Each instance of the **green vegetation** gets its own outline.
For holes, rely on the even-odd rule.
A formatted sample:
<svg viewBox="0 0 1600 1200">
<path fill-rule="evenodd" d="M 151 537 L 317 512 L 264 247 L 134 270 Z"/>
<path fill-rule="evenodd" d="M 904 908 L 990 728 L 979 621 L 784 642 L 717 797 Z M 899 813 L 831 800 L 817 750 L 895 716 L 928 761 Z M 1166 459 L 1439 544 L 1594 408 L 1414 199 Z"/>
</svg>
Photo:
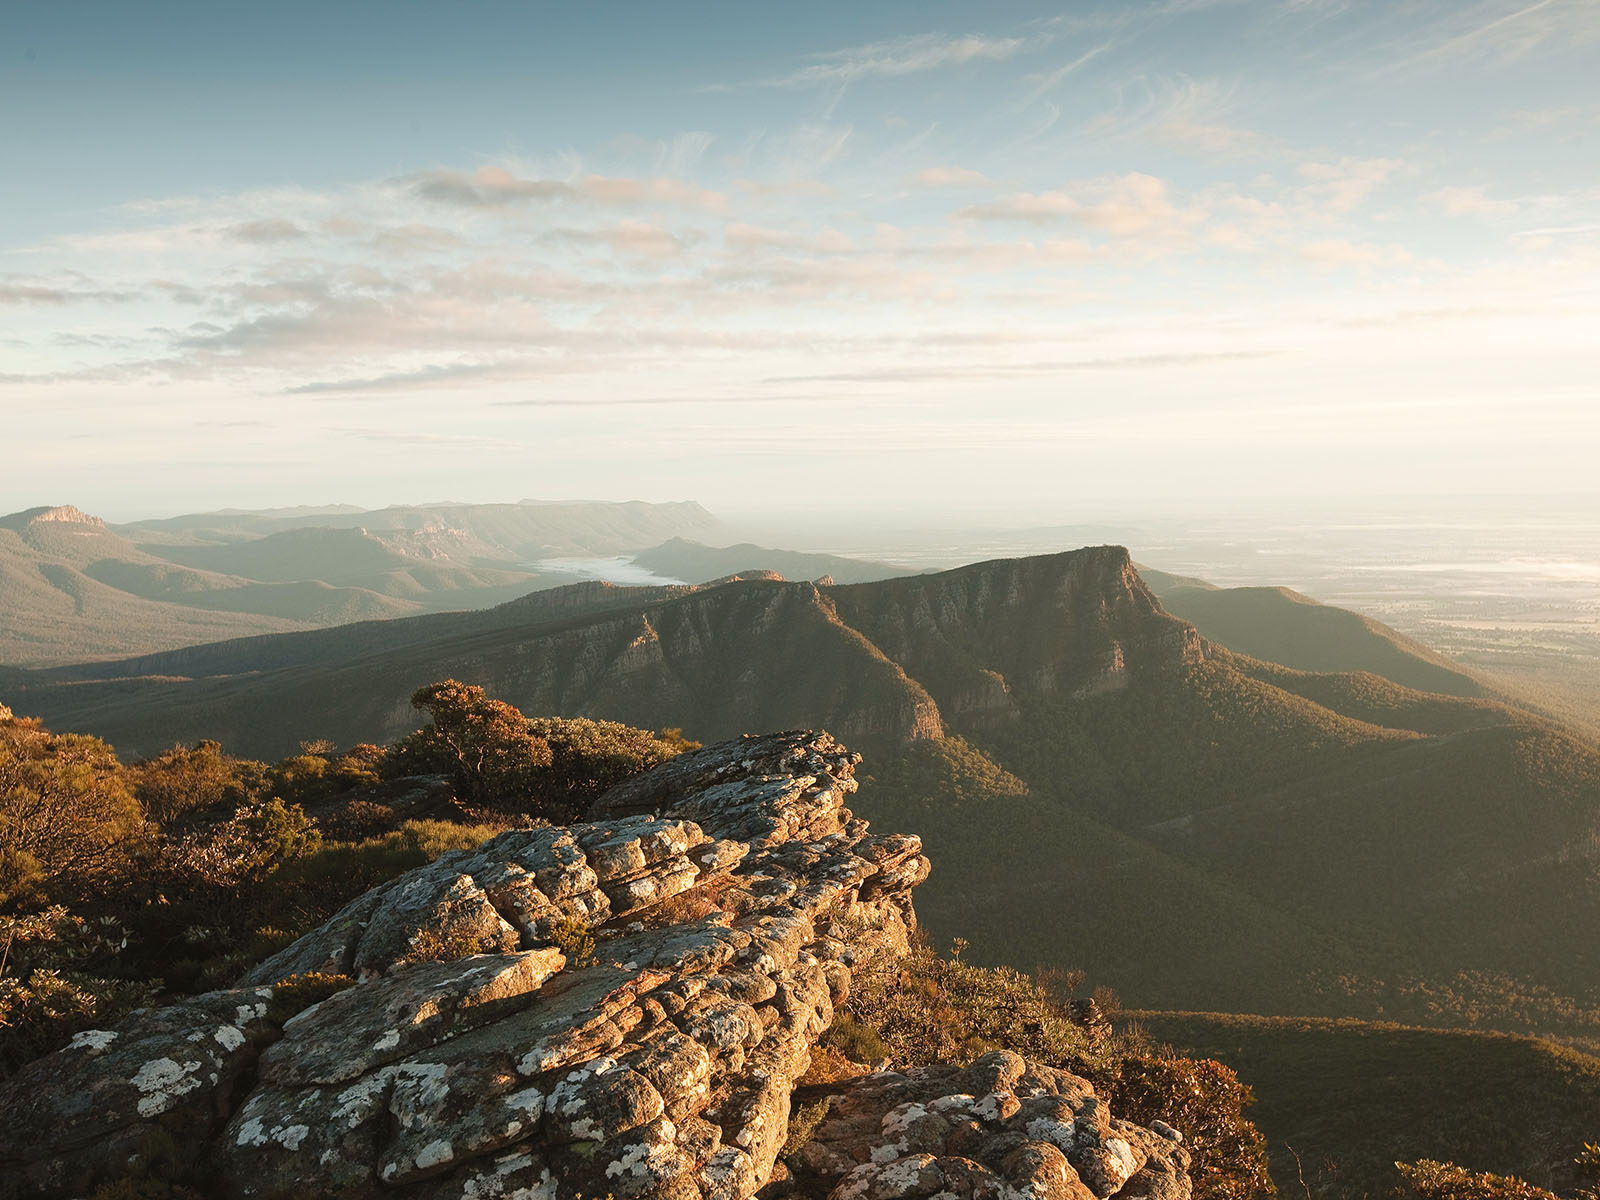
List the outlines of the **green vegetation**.
<svg viewBox="0 0 1600 1200">
<path fill-rule="evenodd" d="M 907 957 L 873 962 L 857 972 L 850 995 L 822 1044 L 868 1065 L 885 1058 L 898 1070 L 944 1061 L 966 1064 L 994 1049 L 1006 1049 L 1089 1078 L 1118 1115 L 1141 1123 L 1161 1119 L 1181 1130 L 1194 1157 L 1192 1176 L 1196 1200 L 1251 1200 L 1276 1194 L 1267 1166 L 1266 1143 L 1244 1113 L 1253 1097 L 1230 1068 L 1216 1061 L 1187 1059 L 1152 1047 L 1137 1032 L 1106 1036 L 1078 1024 L 1071 1015 L 1071 993 L 1051 988 L 1046 982 L 1082 982 L 1079 974 L 1034 978 L 1010 968 L 981 968 L 961 961 L 962 944 L 946 959 L 921 946 Z M 1096 994 L 1110 1005 L 1115 999 L 1102 990 Z"/>
<path fill-rule="evenodd" d="M 110 747 L 96 738 L 76 734 L 53 735 L 35 721 L 15 718 L 7 709 L 0 709 L 0 904 L 44 893 L 48 881 L 61 879 L 78 888 L 126 860 L 129 840 L 139 820 L 139 808 L 122 777 L 121 768 Z"/>
<path fill-rule="evenodd" d="M 511 705 L 489 698 L 483 689 L 451 679 L 417 690 L 411 703 L 433 716 L 430 724 L 399 742 L 377 766 L 382 773 L 393 776 L 439 772 L 450 776 L 464 799 L 493 809 L 526 812 L 561 823 L 572 820 L 590 800 L 623 778 L 654 766 L 692 746 L 675 730 L 669 739 L 613 722 L 554 718 L 527 719 Z"/>
<path fill-rule="evenodd" d="M 76 1031 L 105 1025 L 132 1008 L 172 996 L 229 986 L 248 967 L 316 926 L 357 895 L 416 866 L 549 812 L 569 818 L 598 790 L 692 746 L 675 731 L 659 736 L 607 722 L 529 719 L 473 688 L 448 680 L 420 692 L 436 721 L 392 748 L 359 745 L 340 754 L 330 741 L 309 742 L 274 765 L 228 756 L 215 741 L 176 747 L 126 767 L 98 738 L 56 734 L 0 709 L 0 1076 L 67 1042 Z M 417 770 L 448 770 L 466 798 L 488 808 L 491 820 L 403 819 L 377 800 L 383 780 Z M 303 1006 L 350 982 L 341 978 L 302 977 L 281 993 L 282 1004 Z M 455 957 L 503 947 L 422 938 L 410 950 L 414 961 Z M 556 940 L 574 962 L 592 958 L 596 939 L 580 921 L 555 930 Z M 474 815 L 484 808 L 457 802 L 452 811 Z"/>
</svg>

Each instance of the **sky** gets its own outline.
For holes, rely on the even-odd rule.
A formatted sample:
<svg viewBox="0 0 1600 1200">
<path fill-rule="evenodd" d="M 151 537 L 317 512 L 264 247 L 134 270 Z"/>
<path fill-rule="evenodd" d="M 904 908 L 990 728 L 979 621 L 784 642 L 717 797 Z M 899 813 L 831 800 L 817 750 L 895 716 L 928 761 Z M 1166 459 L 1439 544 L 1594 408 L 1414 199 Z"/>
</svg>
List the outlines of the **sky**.
<svg viewBox="0 0 1600 1200">
<path fill-rule="evenodd" d="M 0 511 L 67 502 L 117 519 L 228 506 L 543 499 L 697 499 L 717 511 L 1104 510 L 1135 503 L 1199 509 L 1217 500 L 1600 491 L 1600 0 L 1119 0 L 1095 4 L 402 3 L 104 4 L 12 0 L 0 21 Z"/>
</svg>

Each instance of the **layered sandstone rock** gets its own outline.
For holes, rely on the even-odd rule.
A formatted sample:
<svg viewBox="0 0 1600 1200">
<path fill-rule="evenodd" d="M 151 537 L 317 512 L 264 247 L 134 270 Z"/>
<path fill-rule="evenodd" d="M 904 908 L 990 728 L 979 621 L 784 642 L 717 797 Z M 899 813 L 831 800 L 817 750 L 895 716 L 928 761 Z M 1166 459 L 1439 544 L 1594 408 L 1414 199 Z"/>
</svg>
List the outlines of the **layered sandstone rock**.
<svg viewBox="0 0 1600 1200">
<path fill-rule="evenodd" d="M 944 1064 L 904 1074 L 885 1072 L 853 1080 L 824 1097 L 828 1111 L 807 1142 L 790 1157 L 788 1180 L 768 1187 L 764 1196 L 801 1195 L 829 1196 L 832 1200 L 892 1200 L 939 1195 L 970 1200 L 993 1200 L 1021 1196 L 1047 1200 L 1103 1200 L 1114 1195 L 1149 1200 L 1188 1200 L 1190 1157 L 1176 1131 L 1159 1123 L 1162 1133 L 1114 1118 L 1086 1080 L 1024 1059 L 1008 1051 L 996 1051 L 961 1069 Z"/>
</svg>

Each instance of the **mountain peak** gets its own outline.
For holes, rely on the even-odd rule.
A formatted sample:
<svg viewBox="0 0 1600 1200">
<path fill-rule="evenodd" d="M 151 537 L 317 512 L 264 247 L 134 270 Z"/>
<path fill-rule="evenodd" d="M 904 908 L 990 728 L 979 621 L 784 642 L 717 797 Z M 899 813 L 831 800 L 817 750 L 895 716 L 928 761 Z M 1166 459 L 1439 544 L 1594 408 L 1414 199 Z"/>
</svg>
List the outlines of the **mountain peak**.
<svg viewBox="0 0 1600 1200">
<path fill-rule="evenodd" d="M 60 523 L 81 524 L 96 528 L 104 528 L 106 522 L 71 505 L 56 506 L 41 506 L 0 517 L 0 527 L 19 530 L 29 525 L 41 523 Z"/>
</svg>

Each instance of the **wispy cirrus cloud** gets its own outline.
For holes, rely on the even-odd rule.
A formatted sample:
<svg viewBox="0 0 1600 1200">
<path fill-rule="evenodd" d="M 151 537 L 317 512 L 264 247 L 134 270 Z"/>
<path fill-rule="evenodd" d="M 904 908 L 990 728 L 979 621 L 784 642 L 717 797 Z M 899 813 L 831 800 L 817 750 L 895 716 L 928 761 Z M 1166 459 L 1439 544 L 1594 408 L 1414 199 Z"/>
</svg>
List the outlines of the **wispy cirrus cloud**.
<svg viewBox="0 0 1600 1200">
<path fill-rule="evenodd" d="M 1050 33 L 1041 31 L 1022 36 L 999 37 L 973 33 L 958 35 L 927 33 L 903 36 L 809 55 L 807 64 L 783 74 L 736 84 L 714 84 L 703 90 L 729 90 L 739 87 L 764 87 L 794 89 L 843 87 L 866 79 L 900 77 L 975 63 L 1003 61 L 1050 40 Z"/>
<path fill-rule="evenodd" d="M 83 275 L 73 272 L 64 282 L 47 282 L 37 278 L 14 276 L 0 276 L 0 305 L 41 305 L 52 306 L 79 303 L 107 302 L 118 303 L 138 299 L 139 291 L 110 289 L 95 286 Z"/>
<path fill-rule="evenodd" d="M 1282 353 L 1274 349 L 1236 351 L 1159 353 L 1097 358 L 950 365 L 935 367 L 907 367 L 825 374 L 771 377 L 761 381 L 770 384 L 841 382 L 868 383 L 894 383 L 954 380 L 1002 379 L 1034 375 L 1044 376 L 1081 371 L 1121 371 L 1185 367 L 1270 358 Z"/>
</svg>

